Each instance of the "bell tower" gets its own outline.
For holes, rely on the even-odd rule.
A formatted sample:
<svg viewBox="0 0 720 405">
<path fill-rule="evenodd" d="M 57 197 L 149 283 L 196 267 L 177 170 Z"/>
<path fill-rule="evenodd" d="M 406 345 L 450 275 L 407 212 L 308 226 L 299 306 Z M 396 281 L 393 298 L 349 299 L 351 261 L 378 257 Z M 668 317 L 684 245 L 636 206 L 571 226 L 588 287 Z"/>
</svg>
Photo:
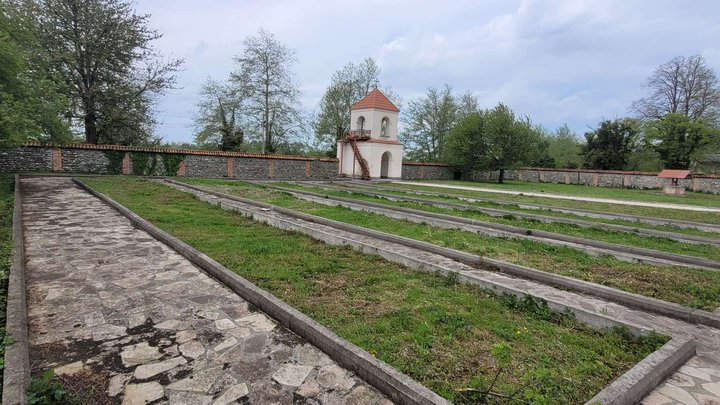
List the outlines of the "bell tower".
<svg viewBox="0 0 720 405">
<path fill-rule="evenodd" d="M 338 141 L 337 150 L 337 156 L 339 160 L 339 174 L 346 177 L 359 177 L 365 179 L 374 179 L 378 178 L 401 179 L 403 146 L 398 140 L 398 127 L 399 109 L 379 90 L 375 88 L 362 99 L 351 107 L 351 117 L 350 130 L 342 140 Z"/>
</svg>

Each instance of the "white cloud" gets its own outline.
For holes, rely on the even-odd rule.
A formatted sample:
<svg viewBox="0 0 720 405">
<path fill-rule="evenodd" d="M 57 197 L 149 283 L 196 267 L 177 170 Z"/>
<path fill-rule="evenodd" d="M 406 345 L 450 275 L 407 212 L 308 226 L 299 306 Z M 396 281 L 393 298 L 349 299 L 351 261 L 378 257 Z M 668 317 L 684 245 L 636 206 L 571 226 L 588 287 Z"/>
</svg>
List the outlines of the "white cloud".
<svg viewBox="0 0 720 405">
<path fill-rule="evenodd" d="M 720 3 L 708 0 L 688 4 L 672 1 L 611 1 L 575 0 L 553 1 L 488 1 L 464 0 L 450 1 L 370 0 L 361 3 L 326 0 L 298 1 L 209 1 L 205 2 L 157 0 L 141 2 L 138 9 L 152 14 L 151 23 L 166 35 L 158 44 L 162 51 L 186 56 L 186 65 L 179 82 L 182 89 L 163 97 L 160 107 L 172 122 L 189 121 L 198 87 L 206 77 L 224 78 L 233 68 L 232 57 L 240 52 L 242 40 L 262 26 L 298 52 L 297 74 L 304 92 L 303 107 L 314 109 L 333 72 L 350 60 L 358 61 L 367 56 L 376 57 L 383 70 L 383 80 L 406 101 L 424 93 L 428 87 L 450 84 L 459 92 L 473 91 L 488 108 L 501 100 L 541 124 L 554 127 L 566 122 L 580 132 L 605 117 L 623 116 L 630 101 L 642 96 L 641 84 L 656 66 L 675 56 L 702 53 L 711 67 L 720 73 L 720 49 L 716 44 L 720 29 L 714 17 L 720 14 Z M 190 141 L 192 137 L 189 131 L 179 132 L 176 127 L 159 126 L 159 132 L 171 140 Z"/>
</svg>

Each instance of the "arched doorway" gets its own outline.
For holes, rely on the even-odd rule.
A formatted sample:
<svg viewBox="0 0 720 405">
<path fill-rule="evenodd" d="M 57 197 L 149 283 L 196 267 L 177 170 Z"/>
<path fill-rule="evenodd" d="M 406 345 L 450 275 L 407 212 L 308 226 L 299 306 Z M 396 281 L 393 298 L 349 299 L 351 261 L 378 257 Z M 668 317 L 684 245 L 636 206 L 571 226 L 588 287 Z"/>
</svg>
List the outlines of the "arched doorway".
<svg viewBox="0 0 720 405">
<path fill-rule="evenodd" d="M 391 158 L 391 156 L 389 152 L 384 152 L 381 158 L 381 164 L 380 177 L 384 179 L 388 179 L 389 166 Z"/>
</svg>

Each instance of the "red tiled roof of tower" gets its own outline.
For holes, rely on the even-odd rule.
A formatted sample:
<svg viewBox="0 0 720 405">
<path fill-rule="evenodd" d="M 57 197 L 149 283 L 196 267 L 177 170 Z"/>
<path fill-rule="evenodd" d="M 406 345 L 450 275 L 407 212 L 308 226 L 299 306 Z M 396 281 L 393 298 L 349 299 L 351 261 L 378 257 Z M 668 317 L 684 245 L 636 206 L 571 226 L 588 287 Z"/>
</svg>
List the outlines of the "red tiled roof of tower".
<svg viewBox="0 0 720 405">
<path fill-rule="evenodd" d="M 401 111 L 380 91 L 376 87 L 368 94 L 362 99 L 356 103 L 351 107 L 351 110 L 372 108 L 392 111 L 397 112 Z"/>
</svg>

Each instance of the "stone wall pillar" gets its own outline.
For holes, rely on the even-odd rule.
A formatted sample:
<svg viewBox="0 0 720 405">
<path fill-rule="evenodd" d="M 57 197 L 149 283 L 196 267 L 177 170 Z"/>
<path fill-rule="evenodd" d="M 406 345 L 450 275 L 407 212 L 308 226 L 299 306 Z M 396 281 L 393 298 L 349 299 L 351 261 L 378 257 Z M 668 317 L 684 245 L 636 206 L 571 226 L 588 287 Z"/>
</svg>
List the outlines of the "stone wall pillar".
<svg viewBox="0 0 720 405">
<path fill-rule="evenodd" d="M 130 152 L 126 152 L 123 159 L 122 164 L 122 174 L 125 175 L 130 175 Z"/>
<path fill-rule="evenodd" d="M 228 157 L 227 160 L 227 177 L 231 178 L 234 177 L 234 164 L 235 158 L 231 157 Z"/>
<path fill-rule="evenodd" d="M 624 175 L 623 178 L 623 187 L 627 188 L 628 187 L 630 186 L 630 177 L 628 175 Z"/>
<path fill-rule="evenodd" d="M 599 175 L 597 174 L 593 174 L 592 181 L 592 183 L 594 187 L 598 187 L 599 185 Z"/>
<path fill-rule="evenodd" d="M 184 158 L 180 163 L 177 174 L 179 177 L 183 177 L 186 176 L 186 158 Z"/>
<path fill-rule="evenodd" d="M 311 162 L 309 161 L 308 160 L 305 164 L 305 175 L 308 180 L 311 176 Z"/>
<path fill-rule="evenodd" d="M 62 170 L 62 153 L 60 149 L 52 149 L 51 155 L 52 165 L 52 171 L 55 172 L 61 172 Z"/>
<path fill-rule="evenodd" d="M 268 177 L 270 178 L 274 178 L 275 174 L 274 161 L 273 159 L 268 159 Z"/>
</svg>

